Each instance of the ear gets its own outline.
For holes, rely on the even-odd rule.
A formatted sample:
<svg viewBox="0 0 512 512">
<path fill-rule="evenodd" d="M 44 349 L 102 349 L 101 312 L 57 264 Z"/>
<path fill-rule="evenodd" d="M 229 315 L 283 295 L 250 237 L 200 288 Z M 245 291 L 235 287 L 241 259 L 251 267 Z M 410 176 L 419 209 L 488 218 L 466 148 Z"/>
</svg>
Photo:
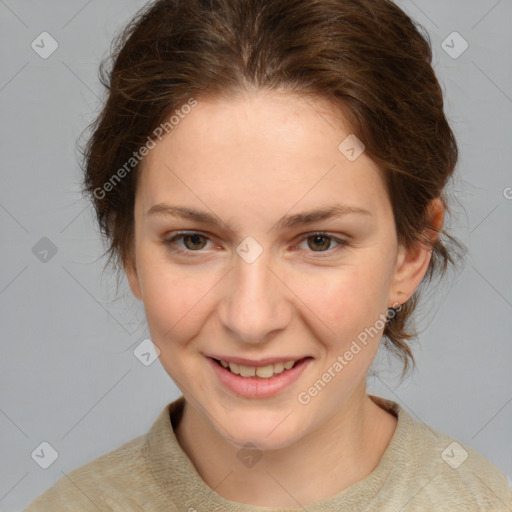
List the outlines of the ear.
<svg viewBox="0 0 512 512">
<path fill-rule="evenodd" d="M 431 246 L 424 242 L 417 240 L 409 248 L 399 247 L 396 265 L 391 287 L 388 307 L 404 304 L 413 294 L 421 282 L 427 271 L 431 258 L 432 250 Z M 436 198 L 431 201 L 427 207 L 426 222 L 426 226 L 423 232 L 423 236 L 432 244 L 436 241 L 444 223 L 444 206 L 441 198 Z"/>
<path fill-rule="evenodd" d="M 142 300 L 142 294 L 139 280 L 136 268 L 136 264 L 134 258 L 130 256 L 128 260 L 124 264 L 124 268 L 127 279 L 131 290 L 133 294 L 138 300 Z"/>
</svg>

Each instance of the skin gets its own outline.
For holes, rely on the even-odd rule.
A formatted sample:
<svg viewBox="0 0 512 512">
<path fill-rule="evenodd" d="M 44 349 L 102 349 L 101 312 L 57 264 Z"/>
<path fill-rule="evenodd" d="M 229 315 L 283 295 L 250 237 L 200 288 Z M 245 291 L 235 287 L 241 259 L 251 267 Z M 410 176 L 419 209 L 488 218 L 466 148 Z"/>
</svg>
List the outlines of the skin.
<svg viewBox="0 0 512 512">
<path fill-rule="evenodd" d="M 311 386 L 350 346 L 351 342 L 392 306 L 404 303 L 414 292 L 428 268 L 432 250 L 419 243 L 408 249 L 398 246 L 391 204 L 379 169 L 365 153 L 350 162 L 337 147 L 352 132 L 340 112 L 325 101 L 302 98 L 290 92 L 251 91 L 229 99 L 205 98 L 145 157 L 136 195 L 133 255 L 124 268 L 133 294 L 144 303 L 151 338 L 160 351 L 160 361 L 186 397 L 186 408 L 176 432 L 178 441 L 204 481 L 220 495 L 237 502 L 270 507 L 295 507 L 328 498 L 366 477 L 378 464 L 396 428 L 396 417 L 375 404 L 366 393 L 366 376 L 381 341 L 382 330 L 305 406 L 296 397 Z M 222 354 L 255 359 L 286 356 L 314 358 L 297 381 L 273 397 L 247 399 L 234 394 L 219 381 L 204 354 Z M 371 215 L 353 214 L 287 229 L 271 230 L 282 216 L 341 203 L 367 209 Z M 220 228 L 164 214 L 147 214 L 150 207 L 162 203 L 198 208 L 220 218 Z M 237 254 L 236 247 L 249 235 L 263 248 L 263 253 L 250 265 Z M 173 243 L 189 254 L 179 255 L 163 242 L 181 230 L 198 231 L 207 237 L 194 242 L 179 239 Z M 246 443 L 254 443 L 262 456 L 256 465 L 247 468 L 236 455 Z M 440 230 L 443 222 L 442 202 L 436 200 L 431 203 L 430 225 Z M 331 239 L 315 243 L 311 233 L 318 231 L 346 240 L 349 245 L 339 246 Z"/>
</svg>

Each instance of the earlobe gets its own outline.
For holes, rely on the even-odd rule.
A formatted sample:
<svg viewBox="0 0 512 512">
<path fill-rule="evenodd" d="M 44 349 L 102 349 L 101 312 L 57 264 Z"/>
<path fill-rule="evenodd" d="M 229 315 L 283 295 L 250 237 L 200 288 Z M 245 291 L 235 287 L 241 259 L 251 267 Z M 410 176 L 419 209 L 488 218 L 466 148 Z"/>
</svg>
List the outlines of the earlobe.
<svg viewBox="0 0 512 512">
<path fill-rule="evenodd" d="M 398 251 L 397 262 L 390 292 L 389 299 L 389 308 L 395 303 L 403 304 L 411 297 L 421 282 L 428 269 L 432 254 L 432 246 L 436 241 L 443 226 L 444 218 L 444 207 L 440 198 L 435 198 L 429 205 L 427 209 L 426 222 L 423 235 L 429 243 L 423 242 L 419 240 L 414 242 L 408 247 L 400 246 Z"/>
<path fill-rule="evenodd" d="M 131 290 L 133 294 L 138 300 L 142 300 L 142 294 L 139 280 L 136 268 L 135 262 L 130 260 L 124 264 L 124 268 L 127 279 Z"/>
</svg>

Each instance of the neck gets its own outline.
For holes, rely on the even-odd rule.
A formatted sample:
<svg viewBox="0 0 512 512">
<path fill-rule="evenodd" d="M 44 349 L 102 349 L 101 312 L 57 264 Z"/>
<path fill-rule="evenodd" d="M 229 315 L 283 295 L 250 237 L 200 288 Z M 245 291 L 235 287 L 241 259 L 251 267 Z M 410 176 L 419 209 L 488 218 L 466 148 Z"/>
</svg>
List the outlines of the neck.
<svg viewBox="0 0 512 512">
<path fill-rule="evenodd" d="M 257 506 L 276 507 L 294 507 L 307 505 L 333 496 L 366 477 L 378 464 L 395 430 L 397 421 L 394 415 L 382 409 L 369 398 L 363 382 L 339 411 L 326 423 L 316 430 L 307 434 L 293 444 L 285 448 L 263 452 L 260 461 L 246 468 L 237 457 L 240 447 L 234 446 L 219 435 L 207 420 L 186 402 L 181 421 L 175 430 L 178 442 L 191 461 L 205 483 L 223 497 L 236 502 Z"/>
</svg>

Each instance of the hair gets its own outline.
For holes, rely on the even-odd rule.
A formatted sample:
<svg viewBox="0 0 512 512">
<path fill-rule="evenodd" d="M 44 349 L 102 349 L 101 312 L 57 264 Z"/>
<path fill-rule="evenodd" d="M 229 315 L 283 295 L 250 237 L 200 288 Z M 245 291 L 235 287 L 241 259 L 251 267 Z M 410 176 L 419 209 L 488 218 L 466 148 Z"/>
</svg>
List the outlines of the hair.
<svg viewBox="0 0 512 512">
<path fill-rule="evenodd" d="M 432 255 L 425 278 L 410 299 L 390 316 L 383 332 L 384 345 L 403 362 L 402 378 L 415 361 L 407 340 L 417 336 L 411 321 L 424 282 L 443 275 L 449 265 L 455 263 L 455 251 L 448 250 L 450 243 L 464 247 L 443 228 L 433 242 L 425 233 L 429 201 L 439 197 L 448 213 L 449 209 L 444 189 L 455 168 L 458 156 L 456 140 L 443 111 L 443 94 L 431 64 L 432 54 L 428 33 L 390 0 L 179 0 L 157 0 L 144 6 L 113 40 L 110 55 L 102 60 L 98 75 L 107 95 L 101 111 L 89 128 L 93 132 L 82 150 L 84 174 L 83 191 L 92 201 L 100 228 L 107 245 L 108 263 L 113 263 L 118 270 L 133 261 L 134 205 L 138 172 L 141 168 L 139 156 L 162 125 L 169 127 L 168 118 L 192 102 L 208 96 L 231 98 L 248 90 L 285 91 L 328 101 L 343 111 L 352 131 L 365 144 L 365 153 L 381 168 L 392 205 L 398 241 L 405 248 L 418 241 L 431 245 Z"/>
</svg>

